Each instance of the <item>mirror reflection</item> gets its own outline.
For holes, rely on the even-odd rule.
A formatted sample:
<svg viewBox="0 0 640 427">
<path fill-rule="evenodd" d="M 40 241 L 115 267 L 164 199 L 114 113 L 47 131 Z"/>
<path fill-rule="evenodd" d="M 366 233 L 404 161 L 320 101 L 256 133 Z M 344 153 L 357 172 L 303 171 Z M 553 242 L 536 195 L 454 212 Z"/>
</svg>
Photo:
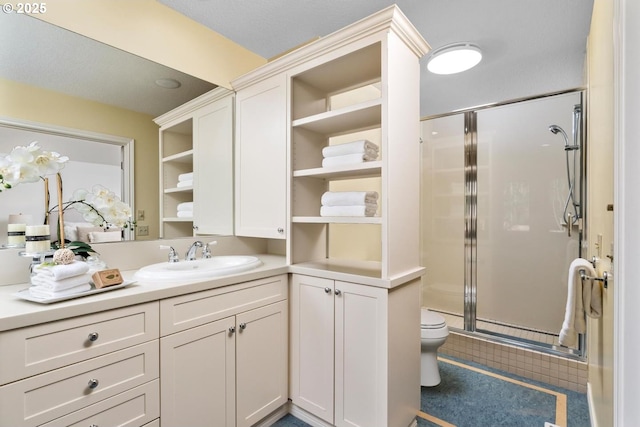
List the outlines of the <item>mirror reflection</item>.
<svg viewBox="0 0 640 427">
<path fill-rule="evenodd" d="M 134 236 L 138 239 L 153 239 L 158 237 L 158 126 L 153 122 L 154 118 L 216 87 L 212 84 L 109 46 L 29 16 L 3 13 L 0 17 L 0 35 L 5 43 L 0 53 L 0 142 L 0 153 L 6 153 L 16 146 L 26 146 L 37 140 L 45 151 L 57 151 L 71 159 L 62 172 L 66 201 L 75 188 L 90 187 L 95 183 L 108 187 L 134 209 L 134 219 L 140 225 L 147 226 L 148 236 Z M 0 194 L 0 245 L 6 244 L 8 216 L 20 213 L 33 215 L 35 221 L 44 215 L 42 204 L 44 190 L 40 184 L 25 184 Z M 128 154 L 134 161 L 127 165 Z M 56 129 L 64 129 L 61 135 Z"/>
</svg>

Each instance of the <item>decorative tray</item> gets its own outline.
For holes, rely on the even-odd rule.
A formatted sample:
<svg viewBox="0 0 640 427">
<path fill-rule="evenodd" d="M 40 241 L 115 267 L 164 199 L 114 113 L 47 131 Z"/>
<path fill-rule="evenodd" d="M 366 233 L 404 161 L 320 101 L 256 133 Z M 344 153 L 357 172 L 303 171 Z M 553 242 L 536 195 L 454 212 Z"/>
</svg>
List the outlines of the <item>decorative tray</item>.
<svg viewBox="0 0 640 427">
<path fill-rule="evenodd" d="M 48 304 L 68 300 L 86 296 L 109 291 L 125 287 L 135 283 L 135 281 L 128 280 L 118 285 L 114 285 L 102 288 L 95 288 L 93 284 L 91 289 L 87 291 L 65 296 L 49 298 L 40 298 L 32 296 L 29 292 L 29 288 L 23 289 L 13 294 L 13 296 L 29 301 L 44 304 Z"/>
</svg>

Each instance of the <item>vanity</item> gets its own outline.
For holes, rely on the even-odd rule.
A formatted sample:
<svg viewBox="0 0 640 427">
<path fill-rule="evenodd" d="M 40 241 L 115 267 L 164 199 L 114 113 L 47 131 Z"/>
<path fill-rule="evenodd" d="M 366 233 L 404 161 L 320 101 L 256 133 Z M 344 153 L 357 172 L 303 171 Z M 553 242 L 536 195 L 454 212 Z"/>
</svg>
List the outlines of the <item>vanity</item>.
<svg viewBox="0 0 640 427">
<path fill-rule="evenodd" d="M 264 263 L 255 269 L 222 277 L 187 281 L 142 281 L 115 291 L 43 307 L 10 297 L 20 285 L 0 287 L 0 353 L 10 352 L 11 363 L 0 366 L 0 426 L 77 425 L 177 426 L 202 425 L 221 427 L 268 426 L 288 412 L 314 426 L 413 427 L 420 404 L 420 277 L 425 273 L 419 262 L 419 60 L 430 48 L 395 5 L 281 57 L 231 82 L 234 93 L 217 90 L 160 118 L 160 222 L 164 238 L 218 234 L 234 240 L 254 239 L 266 242 L 262 252 L 249 252 Z M 381 195 L 374 216 L 322 216 L 322 195 L 329 191 L 371 191 Z M 326 168 L 323 161 L 324 147 L 362 139 L 372 140 L 379 148 L 379 156 L 371 161 Z M 212 168 L 206 150 L 219 151 L 225 167 Z M 193 202 L 193 218 L 177 217 L 178 205 Z M 194 171 L 193 185 L 176 186 L 180 176 Z M 233 189 L 207 185 L 228 180 L 233 176 Z M 136 270 L 127 270 L 124 278 L 132 278 Z"/>
</svg>

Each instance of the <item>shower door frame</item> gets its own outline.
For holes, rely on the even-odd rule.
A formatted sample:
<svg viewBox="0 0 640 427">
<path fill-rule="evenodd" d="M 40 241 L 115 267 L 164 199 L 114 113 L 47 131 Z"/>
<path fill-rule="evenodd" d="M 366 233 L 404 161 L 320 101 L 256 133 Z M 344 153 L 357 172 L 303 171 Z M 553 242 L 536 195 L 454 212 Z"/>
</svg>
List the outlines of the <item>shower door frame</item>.
<svg viewBox="0 0 640 427">
<path fill-rule="evenodd" d="M 581 167 L 580 182 L 580 193 L 581 215 L 578 239 L 578 257 L 582 257 L 582 243 L 586 238 L 586 215 L 587 211 L 586 172 L 587 161 L 586 144 L 586 88 L 577 88 L 565 91 L 556 92 L 534 97 L 530 97 L 499 103 L 489 104 L 464 110 L 457 111 L 451 114 L 464 114 L 464 255 L 464 332 L 485 337 L 489 339 L 530 349 L 574 359 L 584 360 L 586 356 L 586 334 L 578 334 L 579 340 L 577 349 L 553 346 L 544 343 L 526 340 L 482 329 L 478 330 L 476 326 L 477 320 L 477 226 L 478 176 L 477 171 L 478 147 L 477 114 L 480 110 L 571 93 L 579 93 L 582 112 L 580 119 L 580 163 Z M 432 119 L 449 115 L 445 114 L 428 118 Z"/>
</svg>

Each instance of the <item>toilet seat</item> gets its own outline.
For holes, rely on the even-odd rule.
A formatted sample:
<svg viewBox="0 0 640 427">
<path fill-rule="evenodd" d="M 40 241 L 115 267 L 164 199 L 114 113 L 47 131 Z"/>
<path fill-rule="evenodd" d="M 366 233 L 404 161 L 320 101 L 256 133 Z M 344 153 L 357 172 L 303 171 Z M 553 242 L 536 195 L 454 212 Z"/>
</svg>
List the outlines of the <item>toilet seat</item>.
<svg viewBox="0 0 640 427">
<path fill-rule="evenodd" d="M 440 315 L 425 308 L 421 308 L 421 329 L 439 329 L 447 326 L 446 325 L 444 317 Z"/>
</svg>

